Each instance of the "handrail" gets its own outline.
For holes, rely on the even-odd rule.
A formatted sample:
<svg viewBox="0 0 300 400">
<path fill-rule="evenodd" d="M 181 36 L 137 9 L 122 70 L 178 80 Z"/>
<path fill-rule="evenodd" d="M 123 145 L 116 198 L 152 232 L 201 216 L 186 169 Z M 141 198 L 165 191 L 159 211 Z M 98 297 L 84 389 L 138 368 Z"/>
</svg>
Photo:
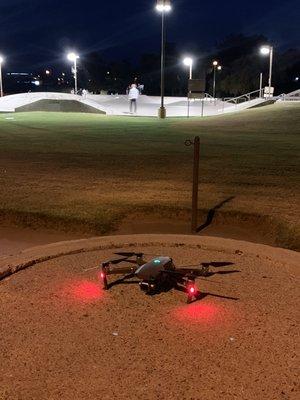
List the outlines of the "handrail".
<svg viewBox="0 0 300 400">
<path fill-rule="evenodd" d="M 261 89 L 260 89 L 253 91 L 242 95 L 237 97 L 231 98 L 224 98 L 223 100 L 228 103 L 232 102 L 236 104 L 237 104 L 239 99 L 246 99 L 243 101 L 250 101 L 251 99 L 251 95 L 253 95 L 255 93 L 260 93 L 260 96 L 258 97 L 261 97 Z"/>
<path fill-rule="evenodd" d="M 292 100 L 299 100 L 300 98 L 300 89 L 298 89 L 294 91 L 286 94 L 287 93 L 283 93 L 276 97 L 279 99 L 287 100 L 285 99 Z"/>
<path fill-rule="evenodd" d="M 214 97 L 208 93 L 204 93 L 205 97 L 206 98 L 210 98 L 214 99 Z"/>
</svg>

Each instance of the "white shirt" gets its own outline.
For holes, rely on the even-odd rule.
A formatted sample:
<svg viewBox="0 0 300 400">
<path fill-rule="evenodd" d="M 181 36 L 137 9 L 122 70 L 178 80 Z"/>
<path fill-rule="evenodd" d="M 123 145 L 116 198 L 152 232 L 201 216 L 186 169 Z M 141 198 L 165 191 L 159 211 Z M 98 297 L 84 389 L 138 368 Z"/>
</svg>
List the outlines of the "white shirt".
<svg viewBox="0 0 300 400">
<path fill-rule="evenodd" d="M 129 92 L 128 96 L 129 100 L 135 99 L 136 100 L 138 99 L 139 95 L 139 90 L 136 88 L 134 87 L 130 89 Z"/>
</svg>

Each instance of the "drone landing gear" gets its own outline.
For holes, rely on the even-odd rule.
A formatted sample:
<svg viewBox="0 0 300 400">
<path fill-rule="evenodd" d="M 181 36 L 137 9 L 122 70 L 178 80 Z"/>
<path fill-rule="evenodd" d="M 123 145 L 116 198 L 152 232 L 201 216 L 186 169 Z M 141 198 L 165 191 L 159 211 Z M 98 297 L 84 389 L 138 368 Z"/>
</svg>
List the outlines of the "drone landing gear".
<svg viewBox="0 0 300 400">
<path fill-rule="evenodd" d="M 195 280 L 188 280 L 185 286 L 186 286 L 187 298 L 187 304 L 189 304 L 195 300 L 196 300 L 199 292 L 198 291 L 195 284 Z"/>
<path fill-rule="evenodd" d="M 108 286 L 107 273 L 106 269 L 107 265 L 103 264 L 102 265 L 101 271 L 100 275 L 102 280 L 103 285 L 103 289 L 106 290 L 108 290 Z"/>
</svg>

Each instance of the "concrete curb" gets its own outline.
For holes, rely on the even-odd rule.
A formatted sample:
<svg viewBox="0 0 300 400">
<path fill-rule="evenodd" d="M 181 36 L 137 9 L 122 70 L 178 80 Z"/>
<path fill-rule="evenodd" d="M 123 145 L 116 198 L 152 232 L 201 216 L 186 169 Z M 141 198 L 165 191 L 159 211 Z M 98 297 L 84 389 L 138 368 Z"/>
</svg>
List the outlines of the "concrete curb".
<svg viewBox="0 0 300 400">
<path fill-rule="evenodd" d="M 147 246 L 178 247 L 182 246 L 222 252 L 229 254 L 236 254 L 256 257 L 294 266 L 300 266 L 300 253 L 284 249 L 267 246 L 248 242 L 204 236 L 181 235 L 143 234 L 138 235 L 124 235 L 108 236 L 54 243 L 53 244 L 31 248 L 23 251 L 16 255 L 7 257 L 0 259 L 0 280 L 1 280 L 17 272 L 42 262 L 64 256 L 99 250 L 127 248 L 135 248 L 139 246 Z"/>
</svg>

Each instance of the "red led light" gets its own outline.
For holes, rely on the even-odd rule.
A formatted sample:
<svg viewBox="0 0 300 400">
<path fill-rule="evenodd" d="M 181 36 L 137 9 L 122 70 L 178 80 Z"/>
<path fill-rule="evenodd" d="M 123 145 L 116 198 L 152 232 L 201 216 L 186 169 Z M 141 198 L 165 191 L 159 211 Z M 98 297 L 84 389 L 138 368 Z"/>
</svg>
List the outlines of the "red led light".
<svg viewBox="0 0 300 400">
<path fill-rule="evenodd" d="M 230 318 L 230 314 L 226 308 L 219 305 L 212 303 L 204 303 L 202 299 L 202 301 L 196 302 L 189 305 L 179 306 L 175 308 L 172 313 L 172 317 L 176 320 L 181 322 L 185 324 L 185 327 L 187 322 L 192 323 L 198 324 L 200 323 L 202 327 L 211 327 L 212 325 L 225 324 L 225 321 Z"/>
<path fill-rule="evenodd" d="M 102 271 L 100 275 L 103 280 L 105 277 L 105 275 Z"/>
<path fill-rule="evenodd" d="M 76 300 L 81 302 L 86 303 L 97 301 L 103 297 L 103 292 L 99 286 L 99 285 L 93 282 L 87 280 L 79 281 L 74 281 L 68 282 L 62 290 L 63 296 L 72 300 Z"/>
<path fill-rule="evenodd" d="M 195 292 L 195 287 L 192 286 L 192 288 L 191 286 L 189 290 L 191 294 L 194 294 Z"/>
</svg>

